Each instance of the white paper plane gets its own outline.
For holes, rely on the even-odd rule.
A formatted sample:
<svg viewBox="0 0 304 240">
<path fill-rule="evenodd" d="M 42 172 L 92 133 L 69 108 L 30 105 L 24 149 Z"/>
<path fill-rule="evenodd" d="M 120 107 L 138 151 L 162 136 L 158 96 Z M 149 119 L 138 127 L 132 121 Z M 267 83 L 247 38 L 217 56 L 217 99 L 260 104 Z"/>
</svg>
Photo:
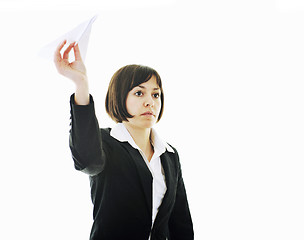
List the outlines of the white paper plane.
<svg viewBox="0 0 304 240">
<path fill-rule="evenodd" d="M 89 39 L 91 31 L 92 25 L 96 19 L 97 15 L 92 18 L 80 24 L 76 27 L 67 33 L 63 35 L 54 41 L 48 44 L 40 50 L 39 54 L 38 55 L 42 57 L 46 58 L 53 61 L 54 53 L 58 45 L 65 40 L 67 40 L 67 45 L 63 48 L 62 52 L 66 49 L 69 44 L 74 42 L 78 43 L 80 51 L 83 61 L 85 61 L 87 51 L 88 47 Z M 71 50 L 69 58 L 69 61 L 73 61 L 75 59 L 73 50 L 72 52 Z"/>
</svg>

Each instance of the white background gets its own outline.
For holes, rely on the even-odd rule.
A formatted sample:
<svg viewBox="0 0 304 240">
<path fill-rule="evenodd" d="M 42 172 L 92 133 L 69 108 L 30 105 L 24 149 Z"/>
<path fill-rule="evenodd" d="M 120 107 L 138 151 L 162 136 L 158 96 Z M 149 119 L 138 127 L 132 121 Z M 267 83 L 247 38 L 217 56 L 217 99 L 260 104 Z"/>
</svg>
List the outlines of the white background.
<svg viewBox="0 0 304 240">
<path fill-rule="evenodd" d="M 304 35 L 304 4 L 295 0 L 268 0 L 246 1 L 237 0 L 179 1 L 89 1 L 65 0 L 33 1 L 1 1 L 0 4 L 1 42 L 0 46 L 1 102 L 0 135 L 1 142 L 0 207 L 0 240 L 27 239 L 70 239 L 79 240 L 88 239 L 92 222 L 92 210 L 88 176 L 74 170 L 68 144 L 69 118 L 69 97 L 74 91 L 73 83 L 57 74 L 53 62 L 36 57 L 41 47 L 98 13 L 99 17 L 93 25 L 86 62 L 91 90 L 95 100 L 97 114 L 101 127 L 114 126 L 104 111 L 104 100 L 108 84 L 113 73 L 122 66 L 133 63 L 148 65 L 158 70 L 163 80 L 165 95 L 165 113 L 157 128 L 163 138 L 177 148 L 179 152 L 197 240 L 235 240 L 304 239 L 304 165 L 303 160 L 304 126 L 303 97 Z"/>
</svg>

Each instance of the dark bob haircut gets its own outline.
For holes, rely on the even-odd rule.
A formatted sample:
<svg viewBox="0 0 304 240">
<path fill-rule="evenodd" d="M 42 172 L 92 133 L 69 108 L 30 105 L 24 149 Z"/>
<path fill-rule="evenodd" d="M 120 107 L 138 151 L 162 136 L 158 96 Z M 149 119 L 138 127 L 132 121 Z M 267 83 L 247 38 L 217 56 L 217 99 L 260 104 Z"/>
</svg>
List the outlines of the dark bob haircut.
<svg viewBox="0 0 304 240">
<path fill-rule="evenodd" d="M 164 96 L 163 92 L 161 79 L 157 71 L 149 67 L 140 65 L 128 65 L 121 68 L 115 72 L 109 84 L 108 90 L 105 103 L 106 110 L 110 117 L 116 122 L 129 121 L 126 119 L 134 117 L 127 112 L 126 103 L 126 99 L 129 93 L 134 87 L 138 86 L 143 83 L 147 82 L 154 75 L 161 92 L 160 96 L 161 100 L 161 106 L 160 113 L 158 117 L 157 122 L 160 120 L 163 113 L 164 101 Z"/>
</svg>

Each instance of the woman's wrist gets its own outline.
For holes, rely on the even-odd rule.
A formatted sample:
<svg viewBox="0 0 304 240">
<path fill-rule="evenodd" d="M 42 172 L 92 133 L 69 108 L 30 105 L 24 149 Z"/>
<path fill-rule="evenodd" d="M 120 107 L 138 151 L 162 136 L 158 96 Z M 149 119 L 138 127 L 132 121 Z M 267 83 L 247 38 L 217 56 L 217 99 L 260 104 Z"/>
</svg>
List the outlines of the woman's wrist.
<svg viewBox="0 0 304 240">
<path fill-rule="evenodd" d="M 88 82 L 87 78 L 84 78 L 84 79 L 80 81 L 76 84 L 75 99 L 75 103 L 78 105 L 88 105 L 90 101 L 89 93 L 89 89 Z"/>
</svg>

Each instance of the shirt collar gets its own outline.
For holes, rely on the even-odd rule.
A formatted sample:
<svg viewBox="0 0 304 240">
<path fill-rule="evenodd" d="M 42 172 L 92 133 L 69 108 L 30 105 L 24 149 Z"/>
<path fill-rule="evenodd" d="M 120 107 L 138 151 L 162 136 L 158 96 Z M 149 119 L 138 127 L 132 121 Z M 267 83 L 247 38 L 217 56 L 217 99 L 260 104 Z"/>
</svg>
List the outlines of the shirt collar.
<svg viewBox="0 0 304 240">
<path fill-rule="evenodd" d="M 110 132 L 110 135 L 116 139 L 121 142 L 128 142 L 133 148 L 141 150 L 139 148 L 126 128 L 123 123 L 118 123 L 113 127 Z M 168 151 L 174 153 L 174 150 L 167 143 L 162 140 L 158 134 L 155 129 L 152 128 L 151 135 L 151 142 L 153 146 L 155 151 L 163 153 L 167 150 Z"/>
</svg>

